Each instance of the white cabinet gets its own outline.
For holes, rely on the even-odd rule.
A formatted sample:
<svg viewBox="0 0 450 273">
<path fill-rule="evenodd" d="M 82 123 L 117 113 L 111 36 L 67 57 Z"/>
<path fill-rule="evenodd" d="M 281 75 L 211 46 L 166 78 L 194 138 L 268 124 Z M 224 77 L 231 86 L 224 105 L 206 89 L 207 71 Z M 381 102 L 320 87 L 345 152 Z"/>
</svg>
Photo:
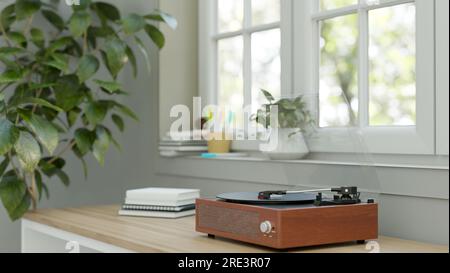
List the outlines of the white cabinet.
<svg viewBox="0 0 450 273">
<path fill-rule="evenodd" d="M 22 238 L 21 249 L 22 253 L 131 253 L 131 251 L 95 240 L 72 233 L 48 226 L 27 220 L 22 220 L 21 234 Z"/>
</svg>

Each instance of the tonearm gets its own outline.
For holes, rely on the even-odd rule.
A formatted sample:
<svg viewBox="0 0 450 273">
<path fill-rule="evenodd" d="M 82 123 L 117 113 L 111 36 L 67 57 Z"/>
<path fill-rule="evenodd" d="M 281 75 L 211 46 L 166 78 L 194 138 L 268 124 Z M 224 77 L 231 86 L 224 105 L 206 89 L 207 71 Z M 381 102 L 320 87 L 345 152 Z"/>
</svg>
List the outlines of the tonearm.
<svg viewBox="0 0 450 273">
<path fill-rule="evenodd" d="M 359 198 L 360 194 L 357 187 L 341 187 L 339 188 L 315 189 L 311 190 L 291 191 L 263 191 L 258 194 L 258 199 L 263 200 L 269 200 L 283 196 L 291 194 L 310 193 L 316 192 L 318 193 L 315 204 L 319 206 L 325 205 L 352 204 L 356 204 L 362 202 Z M 323 192 L 332 192 L 337 193 L 332 200 L 323 200 L 322 195 Z"/>
</svg>

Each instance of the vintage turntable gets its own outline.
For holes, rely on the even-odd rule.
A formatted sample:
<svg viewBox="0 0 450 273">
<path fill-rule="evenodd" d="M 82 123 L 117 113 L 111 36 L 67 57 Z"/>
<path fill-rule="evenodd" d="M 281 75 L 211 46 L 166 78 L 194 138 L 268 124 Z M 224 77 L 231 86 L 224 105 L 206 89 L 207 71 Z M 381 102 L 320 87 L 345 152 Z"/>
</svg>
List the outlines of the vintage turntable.
<svg viewBox="0 0 450 273">
<path fill-rule="evenodd" d="M 344 187 L 330 189 L 307 191 L 271 191 L 256 193 L 235 193 L 218 195 L 217 200 L 197 199 L 196 230 L 212 237 L 216 236 L 278 249 L 283 249 L 339 243 L 352 242 L 363 243 L 364 241 L 378 238 L 378 206 L 372 198 L 362 203 L 357 187 Z M 335 192 L 334 198 L 328 199 L 323 197 L 323 193 L 328 191 Z"/>
</svg>

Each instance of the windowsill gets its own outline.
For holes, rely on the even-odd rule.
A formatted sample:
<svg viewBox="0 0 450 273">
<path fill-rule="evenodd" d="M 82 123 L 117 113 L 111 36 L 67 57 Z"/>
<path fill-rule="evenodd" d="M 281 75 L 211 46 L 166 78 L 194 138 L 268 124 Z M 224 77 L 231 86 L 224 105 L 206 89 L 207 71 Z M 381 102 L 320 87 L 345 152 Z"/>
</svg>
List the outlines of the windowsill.
<svg viewBox="0 0 450 273">
<path fill-rule="evenodd" d="M 265 157 L 261 154 L 262 155 L 254 155 L 246 157 L 226 158 L 204 158 L 200 156 L 194 156 L 182 157 L 182 159 L 205 160 L 244 162 L 254 162 L 284 164 L 295 164 L 318 165 L 350 166 L 371 167 L 394 168 L 419 169 L 440 170 L 449 170 L 448 166 L 435 165 L 417 164 L 404 164 L 382 163 L 371 162 L 341 161 L 320 160 L 316 159 L 292 160 L 275 160 L 269 159 Z"/>
</svg>

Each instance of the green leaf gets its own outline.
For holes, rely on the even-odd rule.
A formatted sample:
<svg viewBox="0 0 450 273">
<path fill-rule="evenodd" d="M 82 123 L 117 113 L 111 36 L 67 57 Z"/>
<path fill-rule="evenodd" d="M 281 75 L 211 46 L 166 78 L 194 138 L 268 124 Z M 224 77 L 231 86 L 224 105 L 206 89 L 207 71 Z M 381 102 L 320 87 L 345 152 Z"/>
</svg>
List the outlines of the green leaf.
<svg viewBox="0 0 450 273">
<path fill-rule="evenodd" d="M 48 150 L 50 154 L 53 154 L 59 143 L 59 136 L 58 131 L 51 122 L 37 115 L 31 115 L 31 117 L 25 115 L 21 115 L 24 120 L 30 127 L 44 147 Z"/>
<path fill-rule="evenodd" d="M 128 46 L 127 45 L 126 52 L 127 56 L 132 66 L 133 72 L 133 76 L 136 78 L 138 74 L 137 63 L 136 57 L 132 49 Z"/>
<path fill-rule="evenodd" d="M 70 127 L 74 126 L 81 112 L 81 109 L 77 108 L 75 108 L 66 113 L 67 120 L 69 127 Z"/>
<path fill-rule="evenodd" d="M 21 69 L 20 65 L 6 56 L 0 54 L 0 62 L 2 62 L 5 66 L 11 68 L 9 69 L 19 70 Z"/>
<path fill-rule="evenodd" d="M 135 120 L 135 121 L 139 121 L 139 119 L 135 113 L 129 108 L 128 107 L 117 102 L 113 102 L 114 107 L 120 112 L 125 115 Z"/>
<path fill-rule="evenodd" d="M 28 97 L 29 98 L 25 98 L 17 102 L 16 104 L 10 106 L 18 106 L 30 104 L 34 105 L 38 105 L 44 107 L 48 107 L 46 108 L 52 109 L 58 112 L 62 112 L 65 111 L 61 108 L 52 104 L 49 102 L 43 99 L 38 98 Z"/>
<path fill-rule="evenodd" d="M 285 110 L 296 110 L 297 108 L 294 102 L 294 101 L 287 99 L 283 99 L 278 102 L 278 104 Z"/>
<path fill-rule="evenodd" d="M 122 69 L 125 64 L 127 63 L 128 59 L 126 52 L 126 44 L 119 39 L 115 38 L 111 38 L 106 41 L 104 48 L 104 51 L 106 55 L 107 62 L 107 66 L 112 76 L 116 78 L 119 73 Z"/>
<path fill-rule="evenodd" d="M 263 89 L 261 89 L 261 91 L 269 102 L 271 103 L 275 101 L 275 99 L 270 92 L 267 91 Z"/>
<path fill-rule="evenodd" d="M 92 146 L 96 138 L 94 133 L 86 129 L 82 128 L 77 130 L 76 130 L 75 134 L 74 134 L 77 147 L 81 155 L 83 156 L 89 152 L 92 148 Z"/>
<path fill-rule="evenodd" d="M 44 182 L 43 184 L 42 177 L 42 176 L 40 172 L 39 171 L 35 171 L 36 185 L 38 190 L 39 196 L 39 201 L 42 199 L 43 191 L 45 195 L 47 200 L 50 198 L 49 192 L 48 188 Z"/>
<path fill-rule="evenodd" d="M 54 122 L 51 122 L 51 123 L 55 129 L 56 129 L 58 133 L 63 134 L 64 134 L 68 133 L 68 129 L 62 121 L 60 117 L 57 117 L 57 119 L 55 119 L 59 122 L 58 123 Z"/>
<path fill-rule="evenodd" d="M 90 78 L 98 71 L 100 64 L 96 57 L 90 54 L 89 54 L 82 57 L 79 63 L 77 71 L 77 75 L 81 84 Z"/>
<path fill-rule="evenodd" d="M 56 13 L 50 10 L 42 10 L 42 13 L 44 17 L 45 17 L 47 21 L 60 31 L 64 30 L 65 26 L 64 20 Z"/>
<path fill-rule="evenodd" d="M 10 121 L 4 118 L 0 118 L 0 156 L 2 156 L 8 152 L 10 151 L 10 150 L 18 140 L 20 132 L 19 131 Z"/>
<path fill-rule="evenodd" d="M 70 185 L 70 179 L 68 175 L 63 171 L 62 170 L 58 170 L 56 174 L 59 179 L 63 184 L 64 185 L 67 187 Z"/>
<path fill-rule="evenodd" d="M 100 17 L 105 18 L 111 21 L 116 21 L 120 20 L 121 17 L 120 12 L 115 6 L 108 3 L 102 2 L 96 2 L 91 5 L 92 10 L 93 9 L 98 13 Z"/>
<path fill-rule="evenodd" d="M 110 137 L 107 131 L 104 127 L 99 126 L 96 130 L 96 139 L 93 146 L 93 154 L 94 156 L 100 164 L 102 166 L 104 166 L 106 153 L 109 149 L 110 143 L 111 142 Z"/>
<path fill-rule="evenodd" d="M 141 16 L 135 13 L 131 13 L 121 21 L 124 33 L 129 35 L 137 32 L 143 29 L 146 23 L 144 18 Z"/>
<path fill-rule="evenodd" d="M 121 132 L 123 132 L 125 128 L 125 125 L 123 120 L 119 115 L 113 114 L 111 117 L 114 123 Z"/>
<path fill-rule="evenodd" d="M 143 55 L 145 59 L 148 71 L 151 71 L 151 63 L 147 48 L 145 46 L 141 39 L 139 37 L 135 36 L 135 40 L 138 47 Z"/>
<path fill-rule="evenodd" d="M 59 70 L 65 73 L 67 72 L 69 65 L 69 59 L 67 55 L 66 54 L 58 53 L 54 53 L 51 55 L 52 59 L 51 60 L 44 62 L 44 64 L 50 66 Z"/>
<path fill-rule="evenodd" d="M 32 41 L 37 47 L 42 48 L 45 46 L 45 36 L 43 32 L 40 29 L 34 28 L 33 27 L 30 31 Z"/>
<path fill-rule="evenodd" d="M 106 90 L 107 92 L 111 94 L 116 92 L 117 91 L 121 89 L 121 85 L 119 83 L 115 82 L 98 80 L 94 80 L 95 83 L 99 85 L 102 89 Z"/>
<path fill-rule="evenodd" d="M 39 162 L 39 166 L 42 171 L 46 176 L 51 177 L 55 176 L 56 175 L 65 186 L 69 186 L 70 182 L 70 180 L 67 174 L 63 171 L 62 170 L 65 165 L 65 161 L 61 158 L 57 158 L 57 160 L 52 163 L 48 163 L 54 158 L 44 158 Z"/>
<path fill-rule="evenodd" d="M 17 154 L 22 167 L 27 173 L 34 173 L 34 171 L 38 165 L 41 158 L 41 150 L 39 145 L 37 141 L 33 137 L 30 133 L 21 130 L 19 140 L 15 143 L 14 147 Z"/>
<path fill-rule="evenodd" d="M 145 26 L 145 30 L 147 34 L 150 38 L 155 44 L 159 49 L 162 49 L 164 47 L 165 43 L 165 39 L 164 35 L 159 29 L 152 25 L 148 24 Z"/>
<path fill-rule="evenodd" d="M 84 158 L 82 157 L 84 156 L 79 150 L 77 146 L 74 146 L 72 150 L 76 157 L 81 161 L 83 169 L 85 179 L 87 180 L 88 176 L 88 166 Z"/>
<path fill-rule="evenodd" d="M 27 18 L 31 16 L 35 13 L 40 9 L 42 4 L 40 0 L 16 0 L 15 10 L 16 14 L 18 20 L 22 20 Z"/>
<path fill-rule="evenodd" d="M 14 22 L 16 18 L 15 13 L 15 4 L 10 4 L 3 9 L 0 14 L 0 22 L 5 30 L 8 30 L 9 28 Z"/>
<path fill-rule="evenodd" d="M 9 158 L 7 157 L 5 157 L 3 161 L 0 164 L 0 178 L 2 177 L 10 163 Z"/>
<path fill-rule="evenodd" d="M 88 102 L 84 110 L 84 112 L 90 124 L 94 126 L 102 123 L 107 113 L 108 108 L 106 104 L 99 102 Z"/>
<path fill-rule="evenodd" d="M 29 90 L 33 91 L 35 90 L 46 89 L 52 87 L 56 85 L 56 83 L 30 83 Z"/>
<path fill-rule="evenodd" d="M 90 26 L 88 30 L 88 31 L 95 39 L 99 37 L 103 38 L 107 38 L 109 36 L 117 36 L 115 30 L 111 27 L 112 26 L 107 25 L 100 27 Z"/>
<path fill-rule="evenodd" d="M 73 45 L 74 41 L 72 37 L 68 36 L 63 37 L 56 39 L 58 40 L 53 41 L 49 47 L 48 47 L 47 51 L 50 53 L 55 52 L 53 51 L 61 50 L 71 45 Z"/>
<path fill-rule="evenodd" d="M 8 56 L 21 54 L 26 52 L 26 50 L 22 48 L 16 47 L 1 47 L 0 50 L 0 55 L 4 56 Z"/>
<path fill-rule="evenodd" d="M 146 16 L 144 18 L 149 20 L 163 22 L 167 24 L 170 28 L 175 29 L 177 28 L 178 24 L 177 20 L 175 18 L 168 14 L 160 10 L 157 10 L 153 12 L 153 13 Z"/>
<path fill-rule="evenodd" d="M 7 70 L 2 74 L 0 76 L 0 84 L 14 83 L 15 82 L 22 80 L 23 75 L 22 71 L 18 70 Z"/>
<path fill-rule="evenodd" d="M 82 90 L 77 76 L 73 75 L 69 75 L 63 77 L 58 80 L 55 89 L 56 104 L 60 107 L 66 112 L 70 111 L 81 103 L 85 96 L 85 94 Z"/>
<path fill-rule="evenodd" d="M 13 172 L 11 172 L 4 176 L 0 182 L 0 198 L 4 206 L 7 211 L 10 218 L 13 221 L 20 219 L 28 210 L 30 206 L 30 198 L 26 189 L 25 182 L 17 177 Z"/>
<path fill-rule="evenodd" d="M 79 37 L 85 33 L 90 25 L 92 21 L 91 15 L 88 12 L 80 10 L 75 12 L 70 19 L 69 24 L 69 29 L 71 32 L 75 37 Z"/>
<path fill-rule="evenodd" d="M 109 136 L 110 140 L 111 143 L 115 146 L 118 151 L 122 152 L 122 148 L 120 144 L 115 140 L 111 132 L 107 129 L 105 129 L 107 132 Z"/>
<path fill-rule="evenodd" d="M 8 33 L 9 39 L 16 45 L 25 48 L 27 47 L 27 39 L 22 33 L 18 32 L 10 32 Z"/>
<path fill-rule="evenodd" d="M 44 174 L 48 177 L 52 177 L 57 174 L 58 170 L 59 170 L 63 169 L 66 164 L 65 160 L 61 158 L 45 157 L 47 158 L 42 158 L 39 163 L 39 167 Z"/>
<path fill-rule="evenodd" d="M 96 49 L 98 44 L 97 41 L 98 38 L 100 37 L 96 35 L 96 33 L 98 28 L 93 26 L 89 26 L 87 33 L 87 37 L 86 37 L 88 44 L 89 48 L 92 49 Z"/>
</svg>

